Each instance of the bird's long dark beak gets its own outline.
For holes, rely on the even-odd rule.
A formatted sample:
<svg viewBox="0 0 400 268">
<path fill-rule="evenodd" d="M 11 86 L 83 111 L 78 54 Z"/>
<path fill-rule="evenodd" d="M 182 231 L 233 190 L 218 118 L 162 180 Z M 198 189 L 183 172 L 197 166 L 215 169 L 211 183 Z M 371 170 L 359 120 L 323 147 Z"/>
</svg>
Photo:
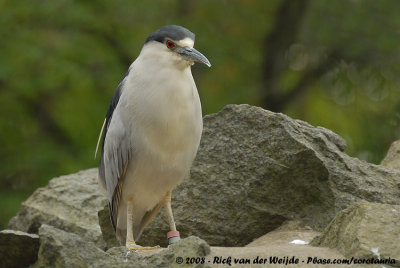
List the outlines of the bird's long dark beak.
<svg viewBox="0 0 400 268">
<path fill-rule="evenodd" d="M 204 55 L 194 48 L 187 46 L 179 49 L 178 53 L 184 58 L 187 60 L 197 62 L 203 63 L 209 67 L 211 67 L 211 63 L 209 61 Z"/>
</svg>

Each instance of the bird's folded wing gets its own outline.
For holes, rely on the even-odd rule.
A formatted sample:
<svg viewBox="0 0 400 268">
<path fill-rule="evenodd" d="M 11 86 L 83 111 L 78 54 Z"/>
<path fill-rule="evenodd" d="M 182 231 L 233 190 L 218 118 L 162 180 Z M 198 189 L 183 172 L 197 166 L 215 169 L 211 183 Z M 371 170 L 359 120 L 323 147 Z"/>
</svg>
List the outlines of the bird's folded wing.
<svg viewBox="0 0 400 268">
<path fill-rule="evenodd" d="M 104 141 L 104 146 L 102 152 L 99 169 L 99 174 L 100 178 L 106 187 L 109 201 L 109 205 L 112 223 L 114 227 L 116 227 L 119 203 L 121 196 L 124 179 L 132 153 L 131 152 L 131 146 L 128 134 L 118 115 L 119 114 L 114 114 L 107 131 Z"/>
<path fill-rule="evenodd" d="M 114 94 L 107 112 L 106 118 L 101 131 L 99 139 L 100 140 L 104 131 L 99 169 L 99 176 L 100 182 L 107 191 L 108 196 L 111 220 L 115 230 L 117 221 L 119 202 L 121 197 L 123 180 L 128 166 L 131 155 L 131 147 L 128 133 L 124 125 L 120 114 L 118 108 L 120 97 L 124 88 L 124 82 L 129 73 L 129 69 L 128 69 L 118 86 Z"/>
</svg>

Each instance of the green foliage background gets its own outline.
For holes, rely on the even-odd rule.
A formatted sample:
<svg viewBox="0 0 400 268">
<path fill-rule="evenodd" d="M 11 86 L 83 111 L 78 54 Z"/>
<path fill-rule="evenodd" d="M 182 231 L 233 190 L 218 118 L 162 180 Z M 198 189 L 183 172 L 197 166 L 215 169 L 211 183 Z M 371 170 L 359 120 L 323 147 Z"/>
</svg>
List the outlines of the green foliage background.
<svg viewBox="0 0 400 268">
<path fill-rule="evenodd" d="M 18 1 L 0 0 L 0 193 L 0 228 L 5 228 L 10 217 L 14 215 L 20 205 L 37 187 L 45 185 L 50 178 L 96 166 L 94 151 L 101 126 L 113 92 L 130 63 L 136 58 L 146 37 L 163 24 L 180 24 L 197 33 L 196 47 L 208 57 L 213 65 L 211 69 L 195 65 L 193 71 L 202 100 L 204 114 L 215 113 L 229 103 L 247 103 L 261 106 L 331 129 L 344 137 L 347 141 L 349 154 L 374 163 L 380 162 L 392 141 L 400 138 L 400 15 L 400 1 L 392 0 L 321 0 L 317 1 L 281 0 L 224 0 L 104 1 L 68 1 L 64 0 Z M 288 26 L 281 29 L 278 22 Z"/>
</svg>

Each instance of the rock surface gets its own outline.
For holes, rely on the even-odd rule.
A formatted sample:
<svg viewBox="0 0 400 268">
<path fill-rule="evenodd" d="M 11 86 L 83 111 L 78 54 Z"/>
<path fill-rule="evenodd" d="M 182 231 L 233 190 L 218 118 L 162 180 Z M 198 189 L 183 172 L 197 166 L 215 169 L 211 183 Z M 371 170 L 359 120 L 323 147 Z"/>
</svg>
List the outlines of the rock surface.
<svg viewBox="0 0 400 268">
<path fill-rule="evenodd" d="M 400 140 L 393 142 L 390 147 L 386 156 L 383 160 L 381 164 L 386 167 L 396 169 L 400 169 Z"/>
<path fill-rule="evenodd" d="M 202 257 L 209 253 L 210 249 L 206 242 L 196 237 L 190 237 L 182 240 L 167 249 L 162 249 L 149 252 L 140 252 L 140 253 L 129 251 L 124 247 L 112 248 L 106 252 L 97 247 L 95 243 L 86 241 L 75 234 L 67 232 L 45 224 L 40 227 L 39 232 L 41 242 L 37 262 L 32 268 L 47 267 L 106 267 L 139 267 L 187 267 L 186 265 L 176 265 L 176 257 L 181 256 L 195 256 Z"/>
<path fill-rule="evenodd" d="M 108 205 L 105 205 L 104 208 L 98 211 L 98 220 L 101 230 L 103 238 L 106 244 L 106 249 L 107 249 L 120 246 L 120 245 L 115 235 L 115 233 L 111 223 L 109 209 L 108 210 Z"/>
<path fill-rule="evenodd" d="M 254 241 L 246 247 L 229 248 L 225 247 L 211 247 L 204 241 L 197 237 L 188 237 L 169 247 L 156 250 L 133 252 L 128 250 L 124 247 L 114 247 L 104 251 L 98 248 L 94 243 L 83 240 L 78 235 L 66 232 L 48 225 L 43 225 L 39 230 L 41 242 L 37 263 L 32 268 L 46 267 L 150 267 L 249 267 L 245 260 L 248 260 L 252 265 L 255 260 L 266 260 L 265 263 L 259 263 L 255 267 L 288 267 L 281 264 L 270 264 L 270 256 L 283 259 L 287 256 L 294 256 L 299 259 L 299 264 L 295 267 L 346 267 L 339 265 L 318 265 L 308 262 L 310 256 L 326 259 L 345 258 L 341 254 L 334 250 L 326 248 L 315 248 L 308 245 L 297 245 L 290 242 L 296 239 L 304 239 L 309 241 L 319 233 L 306 228 L 301 228 L 288 224 Z"/>
<path fill-rule="evenodd" d="M 4 230 L 0 232 L 0 267 L 26 267 L 36 262 L 39 248 L 39 236 L 34 234 L 29 234 L 24 232 L 12 230 Z"/>
<path fill-rule="evenodd" d="M 91 169 L 73 174 L 52 179 L 46 187 L 37 190 L 22 204 L 16 217 L 12 218 L 9 223 L 9 229 L 19 230 L 30 233 L 37 233 L 41 224 L 46 224 L 54 226 L 65 231 L 77 234 L 83 238 L 94 242 L 101 247 L 105 246 L 99 225 L 97 211 L 104 207 L 106 203 L 106 198 L 100 191 L 97 182 L 97 169 Z"/>
<path fill-rule="evenodd" d="M 369 163 L 350 157 L 344 153 L 345 143 L 339 136 L 324 128 L 312 126 L 302 121 L 247 105 L 228 105 L 220 113 L 204 117 L 204 130 L 200 148 L 189 178 L 174 190 L 172 204 L 177 225 L 182 237 L 197 236 L 218 247 L 211 247 L 211 253 L 206 256 L 207 262 L 197 264 L 206 266 L 226 267 L 213 261 L 216 256 L 246 257 L 269 256 L 321 256 L 342 257 L 338 252 L 304 245 L 288 244 L 287 239 L 298 236 L 297 240 L 310 241 L 316 232 L 324 229 L 338 212 L 360 201 L 400 205 L 400 171 Z M 128 267 L 134 263 L 136 267 L 175 265 L 173 261 L 181 254 L 197 258 L 206 254 L 208 245 L 197 238 L 184 239 L 179 243 L 168 248 L 140 254 L 128 252 L 122 247 L 112 247 L 117 245 L 109 220 L 106 197 L 101 193 L 97 181 L 97 168 L 53 179 L 45 187 L 37 190 L 21 207 L 17 216 L 10 221 L 9 228 L 32 233 L 40 233 L 40 247 L 36 267 Z M 164 210 L 147 228 L 138 244 L 146 246 L 166 246 L 168 226 Z M 291 229 L 287 226 L 275 230 L 288 220 L 296 220 L 300 226 Z M 382 228 L 391 222 L 382 221 Z M 396 249 L 392 244 L 387 243 L 388 248 Z M 231 247 L 248 245 L 248 247 L 236 248 Z M 185 252 L 186 247 L 194 251 Z M 306 225 L 311 228 L 297 228 Z"/>
<path fill-rule="evenodd" d="M 217 114 L 209 115 L 204 117 L 204 128 L 200 148 L 191 171 L 191 176 L 173 191 L 173 200 L 172 204 L 178 229 L 183 236 L 195 235 L 201 237 L 213 245 L 242 246 L 279 226 L 286 220 L 299 220 L 317 230 L 322 230 L 339 211 L 356 202 L 363 200 L 381 203 L 400 204 L 400 171 L 391 170 L 350 157 L 344 153 L 345 143 L 343 139 L 331 131 L 321 127 L 314 127 L 305 122 L 293 119 L 283 114 L 269 112 L 260 108 L 247 105 L 229 105 Z M 165 235 L 168 228 L 166 217 L 161 214 L 144 232 L 140 242 L 144 244 L 158 244 L 165 245 Z"/>
<path fill-rule="evenodd" d="M 277 229 L 253 241 L 245 247 L 211 247 L 211 252 L 207 259 L 212 263 L 212 267 L 228 267 L 228 265 L 222 265 L 218 266 L 213 263 L 215 257 L 222 257 L 222 259 L 232 257 L 232 267 L 302 267 L 306 268 L 311 267 L 330 267 L 334 268 L 349 267 L 349 265 L 341 265 L 337 264 L 331 265 L 326 264 L 324 265 L 314 263 L 314 258 L 323 259 L 341 259 L 346 258 L 336 250 L 322 247 L 314 247 L 307 244 L 297 244 L 293 242 L 297 241 L 309 242 L 320 233 L 312 230 L 308 227 L 304 227 L 299 222 L 289 221 Z M 299 260 L 299 263 L 290 265 L 271 263 L 270 257 L 282 259 L 286 257 L 292 258 Z M 251 266 L 244 264 L 234 263 L 235 258 L 237 260 L 249 260 Z"/>
<path fill-rule="evenodd" d="M 312 242 L 312 245 L 335 248 L 348 257 L 363 258 L 365 259 L 370 258 L 395 259 L 400 268 L 400 205 L 394 205 L 362 202 L 353 205 L 339 213 L 323 232 L 321 236 L 316 237 Z"/>
</svg>

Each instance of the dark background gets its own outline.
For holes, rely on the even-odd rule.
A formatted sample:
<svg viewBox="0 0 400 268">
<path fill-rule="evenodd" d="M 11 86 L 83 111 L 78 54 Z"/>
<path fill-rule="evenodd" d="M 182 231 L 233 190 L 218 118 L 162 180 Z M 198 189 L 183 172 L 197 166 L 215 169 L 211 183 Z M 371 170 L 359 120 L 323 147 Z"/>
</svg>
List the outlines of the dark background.
<svg viewBox="0 0 400 268">
<path fill-rule="evenodd" d="M 201 97 L 204 114 L 215 113 L 229 103 L 250 103 L 331 129 L 342 136 L 348 144 L 347 153 L 373 163 L 380 163 L 391 142 L 400 137 L 400 0 L 320 0 L 316 1 L 282 0 L 199 0 L 137 1 L 127 0 L 73 1 L 69 0 L 15 1 L 0 0 L 0 142 L 0 202 L 1 206 L 0 227 L 5 228 L 10 217 L 15 215 L 20 205 L 37 187 L 44 186 L 50 178 L 97 166 L 98 161 L 93 158 L 99 132 L 112 95 L 121 77 L 139 53 L 145 39 L 153 31 L 166 24 L 180 24 L 196 33 L 196 48 L 209 58 L 213 67 L 194 65 L 193 72 Z"/>
</svg>

